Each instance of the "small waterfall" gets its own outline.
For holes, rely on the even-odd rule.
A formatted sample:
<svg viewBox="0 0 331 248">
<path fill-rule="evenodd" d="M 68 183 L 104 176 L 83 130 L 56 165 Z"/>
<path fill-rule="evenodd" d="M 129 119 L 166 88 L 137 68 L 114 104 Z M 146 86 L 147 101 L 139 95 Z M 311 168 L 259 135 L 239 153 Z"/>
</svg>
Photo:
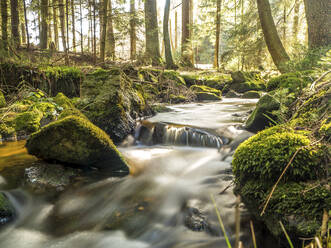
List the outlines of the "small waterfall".
<svg viewBox="0 0 331 248">
<path fill-rule="evenodd" d="M 136 140 L 140 142 L 145 145 L 154 145 L 158 144 L 169 145 L 184 146 L 201 147 L 205 147 L 216 148 L 220 149 L 223 144 L 225 140 L 218 136 L 210 133 L 204 130 L 192 127 L 168 124 L 160 122 L 154 123 L 143 121 L 139 127 L 136 133 Z"/>
</svg>

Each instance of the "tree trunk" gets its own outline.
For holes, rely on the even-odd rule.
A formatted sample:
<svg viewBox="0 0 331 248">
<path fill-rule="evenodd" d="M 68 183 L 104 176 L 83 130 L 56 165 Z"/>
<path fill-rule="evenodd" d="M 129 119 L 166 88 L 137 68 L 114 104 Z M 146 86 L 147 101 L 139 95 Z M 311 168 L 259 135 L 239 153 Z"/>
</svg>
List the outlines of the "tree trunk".
<svg viewBox="0 0 331 248">
<path fill-rule="evenodd" d="M 163 30 L 163 36 L 165 48 L 165 52 L 166 68 L 169 69 L 175 69 L 177 68 L 174 63 L 173 60 L 171 49 L 170 38 L 169 31 L 169 27 L 168 22 L 169 24 L 170 6 L 170 0 L 166 0 L 164 13 Z"/>
<path fill-rule="evenodd" d="M 106 48 L 107 52 L 106 54 L 113 60 L 115 60 L 115 39 L 113 25 L 113 17 L 112 4 L 112 0 L 109 0 L 109 12 L 108 10 L 109 16 L 108 16 L 107 41 Z"/>
<path fill-rule="evenodd" d="M 48 11 L 48 21 L 47 19 L 48 27 L 48 46 L 50 46 L 50 44 L 52 41 L 52 27 L 51 22 L 53 14 L 52 12 L 52 8 L 49 8 Z M 52 45 L 52 49 L 56 48 L 53 46 L 54 44 Z M 49 0 L 49 4 L 51 4 L 50 0 Z"/>
<path fill-rule="evenodd" d="M 107 16 L 108 11 L 107 10 L 108 0 L 103 0 L 102 4 L 103 4 L 102 12 L 103 10 L 102 19 L 103 17 L 102 26 L 102 31 L 100 39 L 100 57 L 102 62 L 104 62 L 105 58 L 105 52 L 106 38 L 107 24 L 107 20 L 108 14 Z"/>
<path fill-rule="evenodd" d="M 220 26 L 221 8 L 222 0 L 217 0 L 216 20 L 216 38 L 215 47 L 214 62 L 214 66 L 215 68 L 219 68 L 219 56 L 220 38 Z"/>
<path fill-rule="evenodd" d="M 330 29 L 331 17 L 331 5 L 329 0 L 304 0 L 306 16 L 308 27 L 308 42 L 309 48 L 316 48 L 330 45 L 331 41 Z"/>
<path fill-rule="evenodd" d="M 19 10 L 20 26 L 21 38 L 21 42 L 22 44 L 26 44 L 26 32 L 25 27 L 24 10 L 24 6 L 23 2 L 25 1 L 20 1 L 19 4 Z"/>
<path fill-rule="evenodd" d="M 53 0 L 53 22 L 54 38 L 55 46 L 58 51 L 59 48 L 59 42 L 58 25 L 58 0 Z"/>
<path fill-rule="evenodd" d="M 193 66 L 191 62 L 191 46 L 190 23 L 190 0 L 182 0 L 182 43 L 181 47 L 182 53 L 182 65 L 191 67 Z"/>
<path fill-rule="evenodd" d="M 151 60 L 153 66 L 154 65 L 160 65 L 161 60 L 160 53 L 159 42 L 158 31 L 157 10 L 156 4 L 156 0 L 145 0 L 144 6 L 145 8 L 145 24 L 146 46 L 146 55 L 147 59 Z"/>
<path fill-rule="evenodd" d="M 96 43 L 96 0 L 93 0 L 93 56 L 94 64 L 96 64 L 97 60 Z"/>
<path fill-rule="evenodd" d="M 1 43 L 1 48 L 5 50 L 6 52 L 8 49 L 8 11 L 7 0 L 0 0 L 1 2 L 1 32 L 2 36 Z"/>
<path fill-rule="evenodd" d="M 69 61 L 67 45 L 66 39 L 65 24 L 65 11 L 64 4 L 63 0 L 59 0 L 59 7 L 60 17 L 59 15 L 60 21 L 60 25 L 62 40 L 62 44 L 65 55 L 65 64 L 68 65 L 69 65 Z"/>
<path fill-rule="evenodd" d="M 72 47 L 73 45 L 73 51 L 76 52 L 76 36 L 75 21 L 75 7 L 74 0 L 71 0 L 71 6 L 72 22 L 72 32 L 73 38 L 72 43 L 73 41 Z"/>
<path fill-rule="evenodd" d="M 276 28 L 274 21 L 272 17 L 270 5 L 268 0 L 257 0 L 258 11 L 262 29 L 267 46 L 274 63 L 279 71 L 283 73 L 286 71 L 285 64 L 290 60 L 282 44 L 278 34 Z"/>
<path fill-rule="evenodd" d="M 189 26 L 190 30 L 190 39 L 194 39 L 193 38 L 193 26 L 194 22 L 193 13 L 194 9 L 193 11 L 193 0 L 190 0 L 190 22 Z M 191 50 L 190 50 L 191 52 L 191 62 L 193 66 L 194 64 L 194 49 L 192 40 L 190 42 L 191 48 L 190 46 Z"/>
<path fill-rule="evenodd" d="M 286 35 L 287 31 L 287 1 L 285 0 L 283 4 L 284 4 L 283 9 L 283 19 L 282 34 L 284 48 L 286 47 L 287 39 Z"/>
<path fill-rule="evenodd" d="M 298 30 L 299 22 L 299 18 L 300 4 L 300 0 L 295 0 L 294 14 L 293 21 L 293 31 L 292 29 L 293 41 L 295 43 L 297 43 Z"/>
<path fill-rule="evenodd" d="M 43 49 L 47 49 L 48 45 L 48 0 L 41 0 L 41 31 L 40 44 L 40 48 Z"/>
<path fill-rule="evenodd" d="M 28 51 L 30 47 L 30 40 L 28 27 L 27 12 L 26 8 L 26 4 L 25 0 L 23 0 L 24 13 L 25 25 L 26 33 L 27 43 L 27 47 Z"/>
<path fill-rule="evenodd" d="M 83 45 L 84 47 L 83 43 L 84 45 L 83 37 L 83 22 L 82 7 L 82 0 L 80 0 L 79 4 L 81 5 L 79 5 L 80 9 L 80 39 L 81 53 L 84 54 L 84 48 Z"/>
<path fill-rule="evenodd" d="M 175 48 L 177 51 L 178 45 L 178 15 L 176 10 L 175 15 Z"/>
<path fill-rule="evenodd" d="M 66 2 L 66 13 L 65 11 L 66 17 L 66 34 L 67 48 L 68 52 L 70 50 L 69 37 L 69 0 L 65 0 Z"/>
<path fill-rule="evenodd" d="M 136 43 L 137 39 L 136 34 L 136 15 L 135 4 L 135 0 L 130 0 L 130 59 L 133 60 L 136 58 Z"/>
<path fill-rule="evenodd" d="M 18 0 L 10 0 L 11 10 L 11 33 L 12 39 L 14 43 L 15 48 L 19 47 L 20 43 L 19 23 L 19 17 L 18 4 Z"/>
</svg>

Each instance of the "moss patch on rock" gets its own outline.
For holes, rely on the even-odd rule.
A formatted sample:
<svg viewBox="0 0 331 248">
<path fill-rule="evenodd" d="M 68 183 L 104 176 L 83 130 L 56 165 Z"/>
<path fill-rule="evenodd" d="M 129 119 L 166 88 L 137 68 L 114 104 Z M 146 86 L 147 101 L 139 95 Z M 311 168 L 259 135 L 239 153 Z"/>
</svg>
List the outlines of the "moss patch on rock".
<svg viewBox="0 0 331 248">
<path fill-rule="evenodd" d="M 290 181 L 303 181 L 315 179 L 322 173 L 323 169 L 321 165 L 322 163 L 322 151 L 317 147 L 309 147 L 311 142 L 307 136 L 307 133 L 293 130 L 293 129 L 282 126 L 276 126 L 265 130 L 250 138 L 241 144 L 235 152 L 233 163 L 233 171 L 238 181 L 242 184 L 249 180 L 253 179 L 273 183 L 274 184 L 296 151 L 300 149 L 292 162 L 291 166 L 287 171 L 283 178 L 283 182 Z"/>
<path fill-rule="evenodd" d="M 114 68 L 109 70 L 99 69 L 86 75 L 86 79 L 81 86 L 82 98 L 80 105 L 80 109 L 84 109 L 86 116 L 96 125 L 108 133 L 114 142 L 120 142 L 129 134 L 134 131 L 135 123 L 135 119 L 140 116 L 144 115 L 150 111 L 149 107 L 145 102 L 143 89 L 134 85 L 131 80 L 118 68 Z"/>
<path fill-rule="evenodd" d="M 253 99 L 260 98 L 261 96 L 261 94 L 257 91 L 249 91 L 245 92 L 242 96 L 242 98 L 249 99 Z"/>
<path fill-rule="evenodd" d="M 198 100 L 200 101 L 205 100 L 221 100 L 222 91 L 203 85 L 193 85 L 189 88 L 196 94 Z"/>
<path fill-rule="evenodd" d="M 290 90 L 290 92 L 294 92 L 299 93 L 301 92 L 303 88 L 307 86 L 309 82 L 312 82 L 313 80 L 312 72 L 310 71 L 306 71 L 302 72 L 286 73 L 276 77 L 271 78 L 268 82 L 267 85 L 267 91 L 270 91 L 281 88 L 283 89 L 286 88 Z"/>
<path fill-rule="evenodd" d="M 106 133 L 94 125 L 89 121 L 83 118 L 73 116 L 69 116 L 61 120 L 56 121 L 44 127 L 38 132 L 31 135 L 26 144 L 29 153 L 45 160 L 52 160 L 70 164 L 74 164 L 86 166 L 106 167 L 116 170 L 120 170 L 128 172 L 128 168 L 126 163 L 122 156 Z"/>
<path fill-rule="evenodd" d="M 252 113 L 249 117 L 245 124 L 245 126 L 249 131 L 256 132 L 262 130 L 271 124 L 274 124 L 277 120 L 277 118 L 272 112 L 279 109 L 280 107 L 280 103 L 275 98 L 268 94 L 267 94 L 262 97 L 261 97 L 256 106 L 256 107 Z"/>
</svg>

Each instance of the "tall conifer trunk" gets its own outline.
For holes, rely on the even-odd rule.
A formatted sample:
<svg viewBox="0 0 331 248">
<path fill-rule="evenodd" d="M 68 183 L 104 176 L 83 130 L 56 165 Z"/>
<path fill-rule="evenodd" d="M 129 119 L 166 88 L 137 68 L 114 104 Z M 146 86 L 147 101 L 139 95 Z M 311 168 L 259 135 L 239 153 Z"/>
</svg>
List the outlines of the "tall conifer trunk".
<svg viewBox="0 0 331 248">
<path fill-rule="evenodd" d="M 145 0 L 145 24 L 146 46 L 146 55 L 147 59 L 151 60 L 153 66 L 154 65 L 160 65 L 161 60 L 160 53 L 159 42 L 158 31 L 157 10 L 156 4 L 156 0 Z"/>
<path fill-rule="evenodd" d="M 20 43 L 19 23 L 19 21 L 18 0 L 10 0 L 11 14 L 11 33 L 12 39 L 16 48 L 19 47 Z"/>
<path fill-rule="evenodd" d="M 331 5 L 329 0 L 304 0 L 306 16 L 308 27 L 308 43 L 310 48 L 316 48 L 331 45 L 330 25 L 331 27 Z"/>
<path fill-rule="evenodd" d="M 276 27 L 274 21 L 272 17 L 270 5 L 268 0 L 257 0 L 257 3 L 260 21 L 267 47 L 272 58 L 274 63 L 279 71 L 283 73 L 287 71 L 285 65 L 290 59 L 284 48 L 277 32 Z"/>
<path fill-rule="evenodd" d="M 136 34 L 136 15 L 135 4 L 135 0 L 130 0 L 130 59 L 133 60 L 136 58 L 136 43 L 137 39 Z"/>
<path fill-rule="evenodd" d="M 163 35 L 165 50 L 166 68 L 169 69 L 175 69 L 177 68 L 174 63 L 173 60 L 171 49 L 170 39 L 169 30 L 169 25 L 170 5 L 170 0 L 166 0 L 164 13 L 163 30 Z"/>
</svg>

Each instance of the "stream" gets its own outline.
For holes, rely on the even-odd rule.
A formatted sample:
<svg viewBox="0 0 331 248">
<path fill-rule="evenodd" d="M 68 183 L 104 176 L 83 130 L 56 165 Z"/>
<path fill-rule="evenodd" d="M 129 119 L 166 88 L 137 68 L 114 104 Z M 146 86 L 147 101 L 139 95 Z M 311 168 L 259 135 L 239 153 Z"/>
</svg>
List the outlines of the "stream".
<svg viewBox="0 0 331 248">
<path fill-rule="evenodd" d="M 142 121 L 134 136 L 128 137 L 119 148 L 130 164 L 130 175 L 126 177 L 115 177 L 111 175 L 99 175 L 94 171 L 88 172 L 76 178 L 75 183 L 59 195 L 50 197 L 32 193 L 19 183 L 13 183 L 1 176 L 1 172 L 17 166 L 27 173 L 29 166 L 39 162 L 33 157 L 28 155 L 24 148 L 24 141 L 0 144 L 0 190 L 4 191 L 15 207 L 17 214 L 14 221 L 0 229 L 0 248 L 9 248 L 116 248 L 224 248 L 228 247 L 211 198 L 212 194 L 222 218 L 227 235 L 234 248 L 236 237 L 247 247 L 251 244 L 251 233 L 249 227 L 250 216 L 242 204 L 238 204 L 237 198 L 233 193 L 231 166 L 232 155 L 236 147 L 251 134 L 239 128 L 249 110 L 253 109 L 258 100 L 236 99 L 225 99 L 220 102 L 195 103 L 170 106 L 171 112 L 161 113 L 147 120 Z M 94 180 L 88 180 L 81 184 L 76 182 L 85 178 L 87 173 L 93 174 Z M 236 222 L 241 220 L 241 231 L 236 236 Z"/>
</svg>

